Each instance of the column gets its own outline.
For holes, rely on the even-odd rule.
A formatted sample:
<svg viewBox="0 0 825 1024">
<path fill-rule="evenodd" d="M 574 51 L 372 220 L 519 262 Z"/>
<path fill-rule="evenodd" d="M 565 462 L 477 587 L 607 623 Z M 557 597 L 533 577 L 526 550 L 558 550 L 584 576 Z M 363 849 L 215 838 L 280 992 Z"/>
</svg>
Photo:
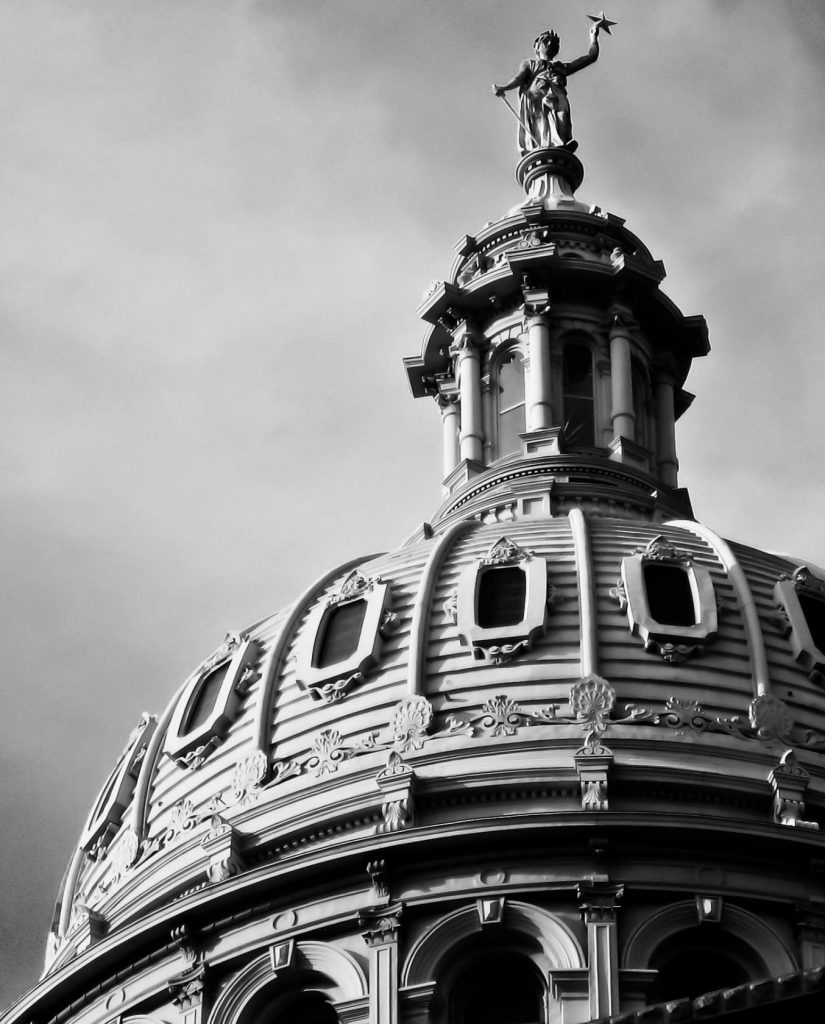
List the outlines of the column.
<svg viewBox="0 0 825 1024">
<path fill-rule="evenodd" d="M 530 301 L 524 303 L 524 324 L 528 337 L 528 371 L 526 375 L 526 431 L 540 430 L 554 425 L 551 392 L 550 340 L 549 316 L 550 312 L 549 293 L 530 289 Z"/>
<path fill-rule="evenodd" d="M 674 377 L 670 369 L 664 368 L 657 373 L 655 384 L 655 392 L 658 464 L 659 476 L 667 486 L 677 487 L 678 460 L 676 456 L 675 427 Z"/>
<path fill-rule="evenodd" d="M 594 1019 L 613 1015 L 619 1013 L 618 982 L 619 975 L 616 912 L 625 887 L 605 882 L 584 882 L 578 888 L 578 897 L 588 936 L 588 954 L 590 1017 Z"/>
<path fill-rule="evenodd" d="M 495 412 L 493 396 L 493 381 L 489 371 L 482 375 L 481 379 L 482 401 L 482 427 L 483 439 L 482 460 L 485 465 L 489 465 L 493 460 L 493 442 L 494 430 L 493 423 Z"/>
<path fill-rule="evenodd" d="M 624 437 L 630 440 L 635 440 L 635 419 L 632 390 L 630 333 L 632 322 L 628 316 L 622 312 L 612 312 L 609 331 L 611 374 L 611 420 L 614 437 Z"/>
<path fill-rule="evenodd" d="M 462 460 L 482 462 L 482 416 L 480 370 L 480 355 L 479 350 L 465 324 L 450 350 L 456 359 L 456 377 L 458 381 L 460 402 L 460 456 Z"/>
<path fill-rule="evenodd" d="M 368 926 L 363 936 L 369 950 L 370 961 L 369 986 L 370 1024 L 399 1024 L 398 974 L 399 970 L 398 944 L 400 920 L 404 905 L 397 903 L 382 907 L 371 908 L 359 914 L 359 924 Z"/>
<path fill-rule="evenodd" d="M 440 394 L 436 396 L 436 402 L 441 413 L 442 421 L 442 444 L 443 476 L 445 480 L 455 468 L 458 462 L 458 432 L 459 420 L 458 395 L 454 394 Z"/>
</svg>

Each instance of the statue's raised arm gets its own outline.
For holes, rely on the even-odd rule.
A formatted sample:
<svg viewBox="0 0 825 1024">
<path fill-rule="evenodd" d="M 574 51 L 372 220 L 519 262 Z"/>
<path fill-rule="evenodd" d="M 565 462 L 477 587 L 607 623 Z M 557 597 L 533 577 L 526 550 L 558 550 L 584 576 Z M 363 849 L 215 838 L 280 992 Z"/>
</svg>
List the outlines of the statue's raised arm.
<svg viewBox="0 0 825 1024">
<path fill-rule="evenodd" d="M 518 113 L 511 107 L 519 122 L 518 145 L 522 155 L 538 148 L 562 147 L 572 151 L 578 147 L 572 136 L 572 127 L 567 90 L 567 77 L 596 61 L 599 55 L 598 34 L 602 28 L 610 35 L 610 26 L 617 23 L 606 20 L 603 12 L 598 16 L 588 16 L 593 23 L 590 30 L 591 43 L 587 54 L 567 63 L 555 59 L 558 54 L 560 42 L 558 35 L 552 30 L 542 32 L 534 41 L 535 58 L 523 61 L 514 78 L 502 85 L 494 84 L 492 90 L 510 106 L 504 94 L 514 88 L 519 88 L 520 108 Z"/>
</svg>

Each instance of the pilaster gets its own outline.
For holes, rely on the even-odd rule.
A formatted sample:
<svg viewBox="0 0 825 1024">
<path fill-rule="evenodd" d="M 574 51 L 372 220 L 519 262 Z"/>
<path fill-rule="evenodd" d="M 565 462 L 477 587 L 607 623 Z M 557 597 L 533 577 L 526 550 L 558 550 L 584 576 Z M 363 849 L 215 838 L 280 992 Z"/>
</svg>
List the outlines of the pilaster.
<svg viewBox="0 0 825 1024">
<path fill-rule="evenodd" d="M 387 906 L 369 908 L 359 913 L 359 925 L 364 928 L 363 937 L 369 949 L 370 965 L 370 1017 L 370 1024 L 399 1024 L 399 1006 L 398 977 L 399 963 L 398 946 L 400 923 L 403 907 L 401 901 Z"/>
<path fill-rule="evenodd" d="M 583 918 L 587 929 L 590 1013 L 592 1019 L 619 1013 L 619 980 L 616 914 L 625 886 L 604 882 L 591 881 L 580 884 L 577 893 Z"/>
</svg>

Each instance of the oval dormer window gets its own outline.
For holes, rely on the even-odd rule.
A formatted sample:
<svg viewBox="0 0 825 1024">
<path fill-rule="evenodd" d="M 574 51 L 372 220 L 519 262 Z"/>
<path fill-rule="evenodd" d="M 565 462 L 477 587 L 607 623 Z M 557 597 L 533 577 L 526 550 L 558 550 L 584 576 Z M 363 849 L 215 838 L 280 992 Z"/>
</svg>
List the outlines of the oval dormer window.
<svg viewBox="0 0 825 1024">
<path fill-rule="evenodd" d="M 697 612 L 689 570 L 682 565 L 653 562 L 648 562 L 643 565 L 643 576 L 648 605 L 652 617 L 659 623 L 683 627 L 695 626 L 697 619 Z"/>
<path fill-rule="evenodd" d="M 716 600 L 712 579 L 707 569 L 693 561 L 689 553 L 679 550 L 662 535 L 654 538 L 648 545 L 622 560 L 620 581 L 611 593 L 618 599 L 622 610 L 626 612 L 631 633 L 640 637 L 646 650 L 660 654 L 666 662 L 678 662 L 700 649 L 715 635 L 717 628 Z"/>
<path fill-rule="evenodd" d="M 800 566 L 789 576 L 782 576 L 775 585 L 774 594 L 778 609 L 786 621 L 786 633 L 790 638 L 796 662 L 802 666 L 812 678 L 825 676 L 825 580 L 815 575 L 805 566 Z"/>
<path fill-rule="evenodd" d="M 478 579 L 476 622 L 483 629 L 506 626 L 512 626 L 522 622 L 525 616 L 525 607 L 527 592 L 527 577 L 523 568 L 516 566 L 484 567 L 479 574 Z"/>
<path fill-rule="evenodd" d="M 357 651 L 362 628 L 367 610 L 367 603 L 363 598 L 332 607 L 327 610 L 319 629 L 313 661 L 313 668 L 326 668 L 348 659 Z"/>
</svg>

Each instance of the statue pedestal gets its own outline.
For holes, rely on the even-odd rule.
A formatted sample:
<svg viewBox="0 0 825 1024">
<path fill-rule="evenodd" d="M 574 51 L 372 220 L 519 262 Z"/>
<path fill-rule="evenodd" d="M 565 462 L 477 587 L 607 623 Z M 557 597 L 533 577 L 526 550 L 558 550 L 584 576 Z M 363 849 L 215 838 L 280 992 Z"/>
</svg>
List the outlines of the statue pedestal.
<svg viewBox="0 0 825 1024">
<path fill-rule="evenodd" d="M 516 178 L 530 200 L 544 202 L 554 206 L 575 203 L 575 191 L 581 185 L 584 175 L 583 165 L 573 153 L 563 148 L 543 148 L 528 152 L 520 161 L 516 170 Z"/>
</svg>

